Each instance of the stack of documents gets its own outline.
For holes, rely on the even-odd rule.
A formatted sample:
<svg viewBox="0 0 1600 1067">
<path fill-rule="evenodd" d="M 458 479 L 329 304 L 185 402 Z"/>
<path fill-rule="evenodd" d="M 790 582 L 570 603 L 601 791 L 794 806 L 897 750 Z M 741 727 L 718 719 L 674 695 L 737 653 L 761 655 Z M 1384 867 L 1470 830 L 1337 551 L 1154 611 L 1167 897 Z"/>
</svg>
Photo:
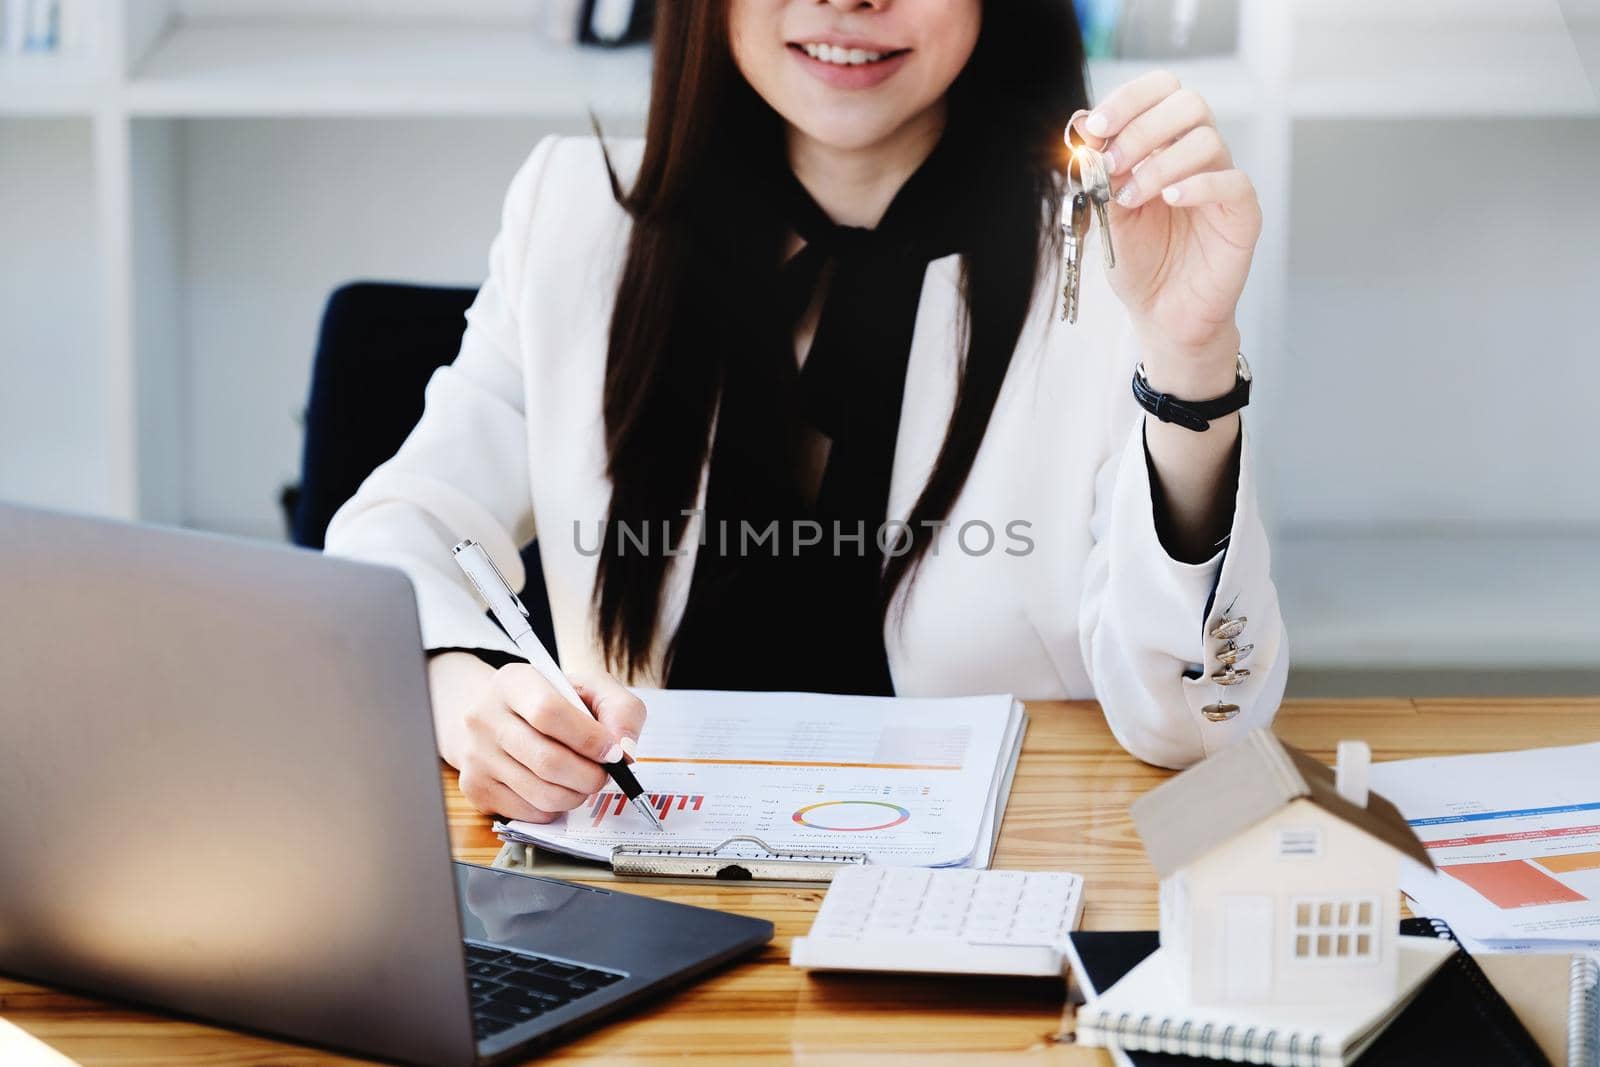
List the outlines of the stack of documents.
<svg viewBox="0 0 1600 1067">
<path fill-rule="evenodd" d="M 1577 951 L 1600 948 L 1600 743 L 1565 747 L 1388 762 L 1371 767 L 1371 787 L 1397 805 L 1424 844 L 1438 871 L 1430 872 L 1408 862 L 1401 884 L 1419 913 L 1444 919 L 1467 947 L 1479 950 Z"/>
<path fill-rule="evenodd" d="M 515 821 L 499 826 L 502 838 L 595 860 L 609 861 L 617 845 L 667 849 L 713 849 L 734 836 L 755 836 L 776 852 L 841 851 L 864 854 L 871 863 L 907 866 L 985 868 L 990 861 L 1027 723 L 1021 703 L 1008 696 L 928 699 L 673 690 L 638 690 L 650 712 L 634 768 L 665 830 L 652 829 L 614 788 L 600 793 L 556 822 L 545 825 Z"/>
</svg>

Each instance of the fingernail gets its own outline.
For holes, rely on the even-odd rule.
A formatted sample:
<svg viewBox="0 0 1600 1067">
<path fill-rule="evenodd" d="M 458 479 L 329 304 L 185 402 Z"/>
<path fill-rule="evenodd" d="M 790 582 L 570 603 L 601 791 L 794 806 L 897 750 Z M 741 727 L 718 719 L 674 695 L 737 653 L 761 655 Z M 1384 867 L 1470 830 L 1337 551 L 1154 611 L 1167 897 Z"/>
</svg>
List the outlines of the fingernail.
<svg viewBox="0 0 1600 1067">
<path fill-rule="evenodd" d="M 1131 182 L 1124 185 L 1116 195 L 1116 199 L 1119 204 L 1125 207 L 1132 207 L 1138 198 L 1138 193 L 1137 186 Z"/>
<path fill-rule="evenodd" d="M 636 758 L 637 741 L 632 737 L 625 735 L 621 738 L 619 743 L 622 749 L 631 760 Z"/>
<path fill-rule="evenodd" d="M 621 745 L 614 743 L 602 758 L 600 762 L 607 764 L 612 764 L 621 761 L 623 757 L 624 751 Z"/>
<path fill-rule="evenodd" d="M 1102 113 L 1093 112 L 1085 119 L 1084 124 L 1086 131 L 1095 136 L 1104 136 L 1108 128 L 1108 119 Z"/>
<path fill-rule="evenodd" d="M 1172 204 L 1177 203 L 1181 196 L 1181 191 L 1179 187 L 1175 185 L 1164 188 L 1161 193 L 1162 197 L 1167 203 Z"/>
</svg>

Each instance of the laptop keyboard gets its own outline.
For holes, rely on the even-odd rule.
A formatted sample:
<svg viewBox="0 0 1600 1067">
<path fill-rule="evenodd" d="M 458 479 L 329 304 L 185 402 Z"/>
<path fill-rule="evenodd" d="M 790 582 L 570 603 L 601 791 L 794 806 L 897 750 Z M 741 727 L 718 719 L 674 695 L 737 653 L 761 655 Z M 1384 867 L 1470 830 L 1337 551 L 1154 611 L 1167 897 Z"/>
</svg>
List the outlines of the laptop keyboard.
<svg viewBox="0 0 1600 1067">
<path fill-rule="evenodd" d="M 466 941 L 465 950 L 476 1039 L 482 1040 L 580 999 L 625 977 L 622 973 L 557 961 L 533 954 Z"/>
</svg>

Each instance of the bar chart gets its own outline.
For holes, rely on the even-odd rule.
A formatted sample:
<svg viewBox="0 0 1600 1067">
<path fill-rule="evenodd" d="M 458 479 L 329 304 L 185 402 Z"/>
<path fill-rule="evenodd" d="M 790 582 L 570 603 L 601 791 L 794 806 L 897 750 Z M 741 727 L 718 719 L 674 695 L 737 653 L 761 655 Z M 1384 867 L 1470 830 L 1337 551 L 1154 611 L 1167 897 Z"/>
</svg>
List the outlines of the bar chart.
<svg viewBox="0 0 1600 1067">
<path fill-rule="evenodd" d="M 646 794 L 645 798 L 655 810 L 657 817 L 664 825 L 668 823 L 671 811 L 701 811 L 705 798 L 703 794 L 684 794 L 664 793 L 660 794 Z M 628 807 L 628 800 L 622 792 L 608 791 L 597 794 L 590 807 L 591 827 L 600 828 L 607 818 L 623 814 Z"/>
</svg>

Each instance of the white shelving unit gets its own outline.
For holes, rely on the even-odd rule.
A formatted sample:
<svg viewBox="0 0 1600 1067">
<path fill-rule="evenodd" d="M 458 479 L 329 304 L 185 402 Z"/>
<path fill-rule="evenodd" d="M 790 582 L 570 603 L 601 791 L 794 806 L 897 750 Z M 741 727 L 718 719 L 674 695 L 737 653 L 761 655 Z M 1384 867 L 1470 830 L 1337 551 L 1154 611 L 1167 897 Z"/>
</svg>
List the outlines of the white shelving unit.
<svg viewBox="0 0 1600 1067">
<path fill-rule="evenodd" d="M 158 39 L 126 87 L 126 104 L 132 115 L 172 117 L 513 115 L 560 119 L 582 114 L 590 106 L 603 116 L 639 117 L 648 91 L 649 52 L 641 47 L 611 52 L 550 44 L 537 39 L 527 27 L 499 25 L 300 23 L 249 20 L 178 25 Z"/>
<path fill-rule="evenodd" d="M 279 3 L 256 0 L 110 0 L 83 55 L 0 57 L 0 262 L 8 327 L 0 361 L 16 388 L 0 399 L 0 496 L 260 536 L 277 536 L 276 490 L 293 475 L 300 434 L 292 416 L 303 398 L 320 304 L 336 283 L 362 275 L 475 285 L 510 172 L 542 133 L 585 130 L 591 107 L 614 134 L 641 129 L 650 73 L 648 50 L 590 51 L 543 42 L 527 5 L 511 0 Z M 1338 483 L 1338 461 L 1307 442 L 1306 426 L 1323 426 L 1327 362 L 1339 347 L 1362 347 L 1365 369 L 1421 357 L 1415 343 L 1349 325 L 1372 304 L 1397 337 L 1406 312 L 1391 297 L 1402 283 L 1422 301 L 1446 306 L 1471 266 L 1443 261 L 1436 277 L 1394 276 L 1412 257 L 1380 257 L 1371 285 L 1336 264 L 1352 253 L 1326 217 L 1337 212 L 1368 137 L 1400 156 L 1454 122 L 1510 123 L 1497 137 L 1560 139 L 1565 166 L 1600 165 L 1600 107 L 1580 50 L 1597 28 L 1573 23 L 1558 1 L 1420 0 L 1403 5 L 1362 0 L 1243 0 L 1239 55 L 1171 65 L 1209 99 L 1262 198 L 1268 222 L 1242 312 L 1263 400 L 1253 423 L 1268 475 L 1265 497 L 1280 526 L 1278 569 L 1298 662 L 1327 666 L 1370 660 L 1373 606 L 1391 624 L 1380 644 L 1401 663 L 1582 662 L 1592 633 L 1538 609 L 1551 590 L 1506 562 L 1549 551 L 1575 564 L 1600 549 L 1600 504 L 1578 499 L 1541 527 L 1511 531 L 1509 509 L 1463 507 L 1448 522 L 1392 493 L 1368 499 Z M 1518 617 L 1518 640 L 1466 642 L 1458 585 L 1489 568 L 1510 578 L 1481 585 L 1484 617 Z M 1454 186 L 1385 189 L 1393 212 L 1424 212 L 1439 195 L 1457 215 L 1475 193 L 1457 176 Z M 1097 61 L 1090 81 L 1102 93 L 1149 65 Z M 30 214 L 46 186 L 67 222 L 57 227 Z M 1570 295 L 1527 292 L 1526 298 L 1561 321 Z M 1327 500 L 1338 500 L 1349 536 L 1323 537 Z M 1438 421 L 1378 434 L 1457 433 L 1441 412 L 1422 413 Z M 1446 474 L 1440 496 L 1450 505 L 1471 500 L 1459 474 Z M 1557 234 L 1572 221 L 1549 207 L 1536 223 Z M 1577 475 L 1600 485 L 1600 460 L 1577 458 Z M 16 452 L 49 441 L 43 467 Z M 61 172 L 46 182 L 28 170 L 34 163 Z"/>
<path fill-rule="evenodd" d="M 1341 3 L 1290 1 L 1296 9 L 1295 74 L 1289 103 L 1294 113 L 1302 118 L 1533 117 L 1595 114 L 1595 70 L 1585 70 L 1585 52 L 1598 37 L 1600 10 L 1589 6 L 1587 22 L 1578 20 L 1585 0 L 1534 0 L 1510 4 L 1489 0 L 1347 0 Z"/>
<path fill-rule="evenodd" d="M 99 99 L 97 88 L 99 69 L 88 57 L 15 54 L 0 54 L 0 115 L 17 116 L 88 115 L 94 110 Z"/>
</svg>

